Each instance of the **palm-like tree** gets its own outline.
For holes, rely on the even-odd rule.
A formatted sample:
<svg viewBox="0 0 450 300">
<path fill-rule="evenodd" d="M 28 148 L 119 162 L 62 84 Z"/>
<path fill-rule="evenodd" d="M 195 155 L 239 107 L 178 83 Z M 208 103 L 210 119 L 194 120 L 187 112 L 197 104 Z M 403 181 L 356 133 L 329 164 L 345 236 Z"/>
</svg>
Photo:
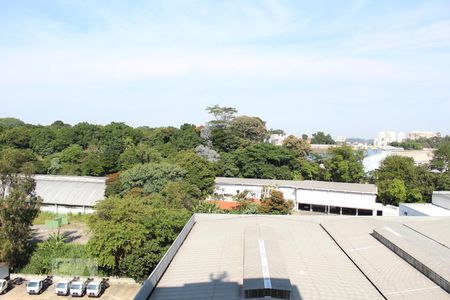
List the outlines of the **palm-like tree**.
<svg viewBox="0 0 450 300">
<path fill-rule="evenodd" d="M 48 250 L 53 251 L 54 251 L 65 244 L 67 242 L 68 238 L 66 235 L 60 233 L 60 228 L 57 229 L 59 230 L 55 233 L 50 234 L 49 238 L 45 241 L 45 245 Z"/>
</svg>

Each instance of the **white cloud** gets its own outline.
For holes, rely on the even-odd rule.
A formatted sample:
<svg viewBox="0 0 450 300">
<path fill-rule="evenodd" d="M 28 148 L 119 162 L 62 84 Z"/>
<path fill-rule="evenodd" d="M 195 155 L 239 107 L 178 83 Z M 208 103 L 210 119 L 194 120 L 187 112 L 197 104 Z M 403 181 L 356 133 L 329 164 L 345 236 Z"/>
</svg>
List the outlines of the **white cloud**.
<svg viewBox="0 0 450 300">
<path fill-rule="evenodd" d="M 91 53 L 84 51 L 39 52 L 36 48 L 26 51 L 8 55 L 0 61 L 0 84 L 10 84 L 23 85 L 44 84 L 48 85 L 57 84 L 75 85 L 122 80 L 140 80 L 148 78 L 166 78 L 186 76 L 203 76 L 207 77 L 224 76 L 249 77 L 256 80 L 260 78 L 270 78 L 283 80 L 352 80 L 358 82 L 366 80 L 400 80 L 405 81 L 427 79 L 424 75 L 412 73 L 408 70 L 376 59 L 362 59 L 300 54 L 296 55 L 289 53 L 273 51 L 269 53 L 258 53 L 256 49 L 246 51 L 229 49 L 220 51 L 194 52 L 189 50 L 173 52 L 169 50 L 135 51 L 126 52 L 103 49 L 92 49 Z"/>
<path fill-rule="evenodd" d="M 412 29 L 393 30 L 384 32 L 366 33 L 361 35 L 357 35 L 352 39 L 350 41 L 348 46 L 353 47 L 357 50 L 363 52 L 371 52 L 393 50 L 402 50 L 407 51 L 420 49 L 439 48 L 450 48 L 450 20 L 446 20 L 433 23 Z"/>
</svg>

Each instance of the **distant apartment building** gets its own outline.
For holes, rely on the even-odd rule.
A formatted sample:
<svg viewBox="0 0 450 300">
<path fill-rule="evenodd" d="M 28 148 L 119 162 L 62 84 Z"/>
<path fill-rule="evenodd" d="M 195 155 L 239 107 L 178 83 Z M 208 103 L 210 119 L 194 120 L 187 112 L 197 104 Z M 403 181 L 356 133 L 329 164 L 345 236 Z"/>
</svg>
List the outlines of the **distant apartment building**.
<svg viewBox="0 0 450 300">
<path fill-rule="evenodd" d="M 413 131 L 408 133 L 391 131 L 383 131 L 378 133 L 376 138 L 374 140 L 374 146 L 380 147 L 384 147 L 389 146 L 390 143 L 397 142 L 402 142 L 407 139 L 414 140 L 421 138 L 431 138 L 439 135 L 435 132 L 425 131 Z"/>
<path fill-rule="evenodd" d="M 285 134 L 271 134 L 269 137 L 269 143 L 270 143 L 274 145 L 281 146 L 286 138 L 289 136 Z"/>
<path fill-rule="evenodd" d="M 413 131 L 408 134 L 408 139 L 415 140 L 415 139 L 424 138 L 432 138 L 438 136 L 438 134 L 434 132 L 426 131 Z"/>
<path fill-rule="evenodd" d="M 347 141 L 347 137 L 345 136 L 337 136 L 335 141 L 338 143 L 345 143 Z"/>
<path fill-rule="evenodd" d="M 392 131 L 384 131 L 378 133 L 376 138 L 374 140 L 374 145 L 378 147 L 384 147 L 389 145 L 390 143 L 395 142 L 401 142 L 406 139 L 406 134 L 404 133 L 399 133 Z"/>
</svg>

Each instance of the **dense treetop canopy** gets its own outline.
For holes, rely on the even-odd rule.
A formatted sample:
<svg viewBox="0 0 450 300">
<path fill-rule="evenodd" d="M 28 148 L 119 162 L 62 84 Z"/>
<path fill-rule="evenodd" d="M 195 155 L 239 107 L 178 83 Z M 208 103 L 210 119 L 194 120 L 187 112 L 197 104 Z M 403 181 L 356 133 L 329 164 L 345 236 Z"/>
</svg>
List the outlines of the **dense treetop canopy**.
<svg viewBox="0 0 450 300">
<path fill-rule="evenodd" d="M 125 194 L 131 192 L 142 194 L 161 193 L 169 182 L 171 190 L 190 194 L 187 206 L 195 205 L 191 200 L 197 197 L 203 197 L 213 192 L 214 176 L 227 176 L 276 179 L 317 180 L 364 183 L 371 182 L 378 184 L 380 201 L 386 201 L 385 190 L 401 190 L 401 180 L 405 186 L 407 201 L 429 201 L 432 189 L 446 189 L 449 185 L 450 141 L 448 137 L 408 141 L 400 145 L 408 149 L 418 149 L 424 146 L 437 147 L 431 166 L 418 167 L 411 162 L 396 165 L 391 160 L 401 160 L 396 158 L 387 159 L 375 173 L 365 175 L 362 163 L 365 154 L 344 145 L 334 148 L 325 154 L 312 153 L 310 144 L 336 144 L 330 135 L 320 131 L 313 134 L 311 140 L 306 134 L 300 138 L 288 136 L 281 147 L 267 143 L 270 134 L 285 134 L 282 130 L 267 129 L 264 121 L 256 116 L 239 115 L 235 108 L 216 105 L 205 108 L 211 115 L 211 120 L 201 127 L 186 123 L 179 128 L 171 127 L 150 128 L 146 127 L 134 128 L 119 122 L 113 122 L 107 125 L 97 125 L 84 122 L 72 126 L 59 120 L 48 126 L 26 124 L 20 120 L 12 118 L 0 118 L 0 157 L 10 155 L 12 151 L 24 161 L 31 164 L 37 173 L 48 174 L 100 176 L 110 176 L 108 194 Z M 398 172 L 398 167 L 407 168 Z M 397 204 L 396 200 L 388 201 Z"/>
</svg>

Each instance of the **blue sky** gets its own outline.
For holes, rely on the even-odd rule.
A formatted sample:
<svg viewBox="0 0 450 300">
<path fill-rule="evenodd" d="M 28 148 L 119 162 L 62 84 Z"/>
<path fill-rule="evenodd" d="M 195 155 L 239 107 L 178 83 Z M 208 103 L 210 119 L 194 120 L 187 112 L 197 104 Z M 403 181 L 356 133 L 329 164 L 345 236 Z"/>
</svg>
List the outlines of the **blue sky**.
<svg viewBox="0 0 450 300">
<path fill-rule="evenodd" d="M 14 116 L 31 123 L 49 124 L 58 119 L 74 124 L 81 121 L 104 124 L 114 121 L 124 121 L 131 125 L 165 126 L 186 123 L 202 124 L 209 119 L 204 107 L 215 104 L 236 107 L 241 114 L 261 116 L 269 128 L 281 128 L 290 133 L 312 133 L 320 130 L 349 137 L 374 137 L 377 131 L 388 130 L 404 131 L 427 130 L 450 134 L 450 1 L 276 1 L 83 1 L 69 0 L 47 1 L 18 1 L 0 0 L 0 116 Z"/>
</svg>

